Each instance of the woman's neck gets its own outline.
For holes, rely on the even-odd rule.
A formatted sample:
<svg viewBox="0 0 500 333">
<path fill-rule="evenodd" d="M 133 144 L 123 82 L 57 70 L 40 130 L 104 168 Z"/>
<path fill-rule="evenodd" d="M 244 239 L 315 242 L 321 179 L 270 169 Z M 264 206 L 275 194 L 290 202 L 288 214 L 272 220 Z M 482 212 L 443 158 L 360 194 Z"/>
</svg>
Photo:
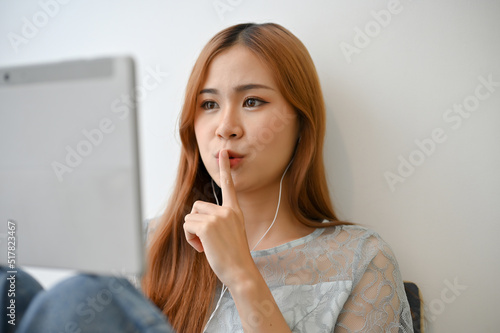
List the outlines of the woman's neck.
<svg viewBox="0 0 500 333">
<path fill-rule="evenodd" d="M 238 198 L 239 204 L 244 216 L 247 237 L 250 249 L 251 251 L 270 226 L 275 216 L 278 203 L 279 193 L 279 182 L 252 192 L 238 193 Z M 281 197 L 279 211 L 273 226 L 264 238 L 255 249 L 258 250 L 270 248 L 304 236 L 312 232 L 312 228 L 306 226 L 298 221 L 292 212 L 288 200 L 287 188 L 284 181 Z"/>
</svg>

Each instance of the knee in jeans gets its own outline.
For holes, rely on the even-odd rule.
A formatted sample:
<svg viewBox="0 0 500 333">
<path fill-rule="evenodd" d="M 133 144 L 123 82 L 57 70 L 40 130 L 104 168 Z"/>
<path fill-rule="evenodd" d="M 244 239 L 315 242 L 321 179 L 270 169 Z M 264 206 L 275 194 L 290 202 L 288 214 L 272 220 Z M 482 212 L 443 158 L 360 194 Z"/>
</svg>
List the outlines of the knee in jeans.
<svg viewBox="0 0 500 333">
<path fill-rule="evenodd" d="M 107 279 L 111 278 L 97 275 L 89 274 L 79 274 L 60 282 L 60 285 L 71 288 L 72 287 L 76 287 L 84 285 L 91 287 L 96 287 L 96 288 L 100 287 L 105 283 Z"/>
<path fill-rule="evenodd" d="M 52 288 L 55 292 L 63 294 L 71 294 L 75 292 L 75 290 L 81 291 L 85 291 L 86 294 L 115 293 L 122 291 L 126 287 L 127 281 L 121 278 L 108 276 L 103 276 L 87 274 L 81 274 L 64 280 Z"/>
<path fill-rule="evenodd" d="M 119 293 L 123 291 L 126 286 L 126 282 L 120 278 L 85 274 L 81 274 L 69 278 L 57 284 L 41 295 L 39 302 L 49 305 L 56 303 L 61 303 L 66 304 L 71 307 L 76 307 L 82 304 L 89 304 L 93 307 L 98 310 L 103 306 L 110 304 L 115 296 Z"/>
</svg>

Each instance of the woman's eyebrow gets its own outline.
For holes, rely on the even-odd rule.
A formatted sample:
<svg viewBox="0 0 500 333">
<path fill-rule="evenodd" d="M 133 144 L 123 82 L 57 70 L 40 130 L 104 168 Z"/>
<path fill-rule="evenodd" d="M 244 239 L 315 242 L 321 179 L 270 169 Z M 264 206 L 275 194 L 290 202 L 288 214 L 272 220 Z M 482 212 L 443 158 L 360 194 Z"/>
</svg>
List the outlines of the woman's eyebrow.
<svg viewBox="0 0 500 333">
<path fill-rule="evenodd" d="M 234 89 L 236 92 L 240 92 L 249 90 L 258 89 L 267 89 L 275 91 L 274 90 L 274 89 L 268 86 L 261 84 L 243 84 L 245 85 L 240 85 L 235 87 Z M 219 90 L 212 88 L 205 88 L 200 91 L 199 94 L 204 94 L 204 93 L 217 95 L 219 94 Z"/>
<path fill-rule="evenodd" d="M 257 89 L 265 89 L 274 90 L 274 89 L 268 86 L 261 84 L 245 84 L 236 87 L 233 89 L 237 92 L 240 92 L 248 90 Z"/>
<path fill-rule="evenodd" d="M 204 88 L 206 89 L 202 89 L 199 93 L 199 95 L 206 93 L 209 94 L 215 94 L 215 95 L 219 94 L 219 91 L 217 89 L 209 88 Z"/>
</svg>

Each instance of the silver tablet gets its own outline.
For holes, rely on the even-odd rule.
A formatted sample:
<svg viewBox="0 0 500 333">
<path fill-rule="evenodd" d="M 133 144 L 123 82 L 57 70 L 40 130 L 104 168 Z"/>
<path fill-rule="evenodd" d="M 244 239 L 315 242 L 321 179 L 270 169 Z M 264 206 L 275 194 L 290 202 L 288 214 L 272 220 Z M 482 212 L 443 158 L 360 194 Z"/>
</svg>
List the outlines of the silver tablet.
<svg viewBox="0 0 500 333">
<path fill-rule="evenodd" d="M 81 272 L 141 274 L 144 264 L 137 119 L 135 100 L 135 74 L 133 58 L 117 57 L 0 68 L 0 265 L 7 265 L 13 270 L 22 266 L 33 266 L 76 269 Z"/>
</svg>

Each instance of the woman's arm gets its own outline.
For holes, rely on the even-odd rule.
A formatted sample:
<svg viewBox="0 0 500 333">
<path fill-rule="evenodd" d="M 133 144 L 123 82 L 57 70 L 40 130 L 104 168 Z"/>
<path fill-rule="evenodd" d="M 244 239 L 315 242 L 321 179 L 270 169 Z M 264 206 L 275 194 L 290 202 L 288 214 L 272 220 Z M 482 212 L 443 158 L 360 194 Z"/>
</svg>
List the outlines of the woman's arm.
<svg viewBox="0 0 500 333">
<path fill-rule="evenodd" d="M 291 331 L 275 301 L 264 279 L 256 267 L 253 276 L 241 277 L 241 281 L 229 289 L 236 305 L 244 332 L 256 332 L 289 333 Z"/>
<path fill-rule="evenodd" d="M 237 308 L 243 328 L 245 332 L 259 332 L 286 333 L 291 332 L 273 297 L 265 281 L 256 267 L 252 275 L 242 276 L 237 284 L 228 289 L 231 293 Z"/>
<path fill-rule="evenodd" d="M 354 332 L 394 332 L 413 333 L 413 329 L 410 311 L 399 269 L 395 256 L 387 244 L 378 237 L 372 237 L 367 241 L 369 247 L 364 247 L 360 253 L 362 263 L 368 263 L 363 267 L 353 268 L 355 276 L 355 285 L 340 314 L 335 329 L 335 333 Z M 371 253 L 372 259 L 368 259 Z M 356 278 L 360 281 L 356 283 Z"/>
<path fill-rule="evenodd" d="M 291 332 L 278 307 L 265 281 L 258 270 L 251 256 L 246 235 L 243 215 L 239 206 L 230 171 L 229 158 L 226 151 L 222 151 L 220 161 L 220 178 L 223 200 L 222 206 L 200 201 L 194 203 L 191 213 L 186 215 L 184 226 L 186 239 L 197 251 L 204 252 L 211 267 L 222 283 L 228 288 L 234 300 L 245 332 Z"/>
</svg>

